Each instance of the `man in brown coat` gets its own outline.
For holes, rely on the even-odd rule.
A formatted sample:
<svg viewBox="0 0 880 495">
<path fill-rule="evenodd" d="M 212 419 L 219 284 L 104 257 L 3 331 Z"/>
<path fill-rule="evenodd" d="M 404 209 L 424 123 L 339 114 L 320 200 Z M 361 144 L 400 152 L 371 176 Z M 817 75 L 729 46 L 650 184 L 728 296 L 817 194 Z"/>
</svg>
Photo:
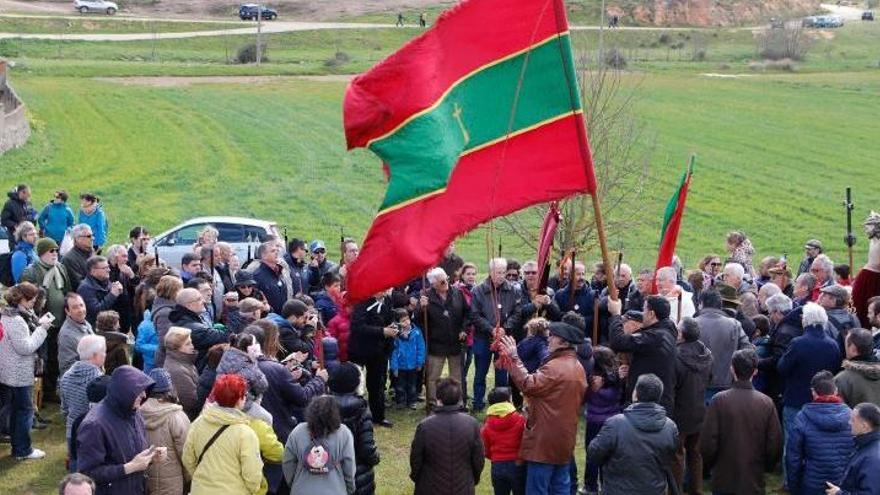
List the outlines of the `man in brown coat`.
<svg viewBox="0 0 880 495">
<path fill-rule="evenodd" d="M 506 364 L 511 379 L 528 401 L 527 422 L 521 444 L 520 455 L 527 463 L 527 480 L 526 493 L 537 493 L 553 495 L 566 495 L 570 493 L 571 478 L 569 468 L 576 442 L 577 428 L 587 383 L 583 368 L 577 358 L 575 346 L 584 342 L 584 336 L 581 330 L 567 323 L 555 322 L 550 324 L 549 356 L 541 367 L 533 374 L 529 374 L 517 354 L 515 338 L 508 336 L 503 337 L 503 353 L 510 359 Z"/>
<path fill-rule="evenodd" d="M 436 390 L 437 402 L 432 415 L 425 419 L 418 425 L 411 445 L 410 462 L 410 477 L 415 483 L 415 495 L 429 495 L 442 493 L 448 495 L 474 495 L 485 461 L 479 423 L 473 417 L 461 412 L 461 387 L 458 381 L 452 378 L 438 380 Z"/>
<path fill-rule="evenodd" d="M 706 467 L 712 468 L 712 487 L 715 494 L 761 494 L 765 493 L 764 471 L 772 469 L 781 457 L 782 447 L 781 427 L 773 401 L 765 395 L 753 389 L 751 382 L 757 368 L 757 356 L 752 349 L 744 349 L 735 352 L 732 359 L 732 368 L 735 380 L 730 389 L 715 395 L 710 403 L 701 435 L 703 461 Z"/>
</svg>

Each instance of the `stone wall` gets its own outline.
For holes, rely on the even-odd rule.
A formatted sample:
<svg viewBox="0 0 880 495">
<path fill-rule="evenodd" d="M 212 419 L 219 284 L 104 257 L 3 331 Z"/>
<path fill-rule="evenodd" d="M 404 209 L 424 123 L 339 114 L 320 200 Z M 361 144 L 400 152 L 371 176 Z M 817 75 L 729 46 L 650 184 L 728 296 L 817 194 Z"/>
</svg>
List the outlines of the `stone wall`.
<svg viewBox="0 0 880 495">
<path fill-rule="evenodd" d="M 22 146 L 26 143 L 30 135 L 30 127 L 26 113 L 26 107 L 15 92 L 12 87 L 7 84 L 6 67 L 5 61 L 0 60 L 0 155 L 8 150 Z"/>
</svg>

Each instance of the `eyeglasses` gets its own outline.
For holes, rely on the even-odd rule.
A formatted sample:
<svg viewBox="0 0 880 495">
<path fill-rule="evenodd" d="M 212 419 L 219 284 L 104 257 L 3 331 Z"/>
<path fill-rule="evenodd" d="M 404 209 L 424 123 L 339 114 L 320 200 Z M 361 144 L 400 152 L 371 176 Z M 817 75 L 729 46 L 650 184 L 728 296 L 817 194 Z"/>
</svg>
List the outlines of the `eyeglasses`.
<svg viewBox="0 0 880 495">
<path fill-rule="evenodd" d="M 723 264 L 719 262 L 713 262 L 709 265 L 715 267 L 720 266 Z"/>
<path fill-rule="evenodd" d="M 91 238 L 94 236 L 91 234 L 84 234 L 86 235 L 81 235 L 77 237 L 84 238 Z"/>
<path fill-rule="evenodd" d="M 50 253 L 57 253 L 58 251 L 58 249 L 54 249 L 54 248 L 47 251 Z"/>
</svg>

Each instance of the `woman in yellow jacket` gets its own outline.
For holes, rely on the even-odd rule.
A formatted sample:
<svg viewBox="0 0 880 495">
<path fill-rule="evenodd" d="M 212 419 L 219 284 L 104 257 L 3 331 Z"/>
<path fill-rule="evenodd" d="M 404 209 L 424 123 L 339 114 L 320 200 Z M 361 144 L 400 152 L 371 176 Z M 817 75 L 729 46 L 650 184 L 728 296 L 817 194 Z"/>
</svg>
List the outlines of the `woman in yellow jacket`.
<svg viewBox="0 0 880 495">
<path fill-rule="evenodd" d="M 260 444 L 257 433 L 250 426 L 250 419 L 243 411 L 247 387 L 246 381 L 238 375 L 222 375 L 217 378 L 211 393 L 215 404 L 207 405 L 190 429 L 184 448 L 182 462 L 192 480 L 191 495 L 214 495 L 220 493 L 227 495 L 258 495 L 265 486 L 262 471 L 263 464 L 260 453 Z"/>
</svg>

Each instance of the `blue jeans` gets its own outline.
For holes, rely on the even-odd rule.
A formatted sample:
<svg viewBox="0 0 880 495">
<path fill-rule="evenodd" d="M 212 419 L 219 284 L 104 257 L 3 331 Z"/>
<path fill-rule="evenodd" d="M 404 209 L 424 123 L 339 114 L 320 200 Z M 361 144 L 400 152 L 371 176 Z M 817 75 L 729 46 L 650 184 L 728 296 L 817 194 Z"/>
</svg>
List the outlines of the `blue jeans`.
<svg viewBox="0 0 880 495">
<path fill-rule="evenodd" d="M 585 472 L 584 486 L 587 492 L 598 492 L 598 483 L 600 475 L 600 465 L 591 461 L 589 457 L 587 457 Z M 585 450 L 587 450 L 591 441 L 598 435 L 604 423 L 592 422 L 588 421 L 586 425 L 585 444 Z"/>
<path fill-rule="evenodd" d="M 476 366 L 475 371 L 473 398 L 472 404 L 475 410 L 481 410 L 485 407 L 486 377 L 491 363 L 495 354 L 490 349 L 490 343 L 489 339 L 483 338 L 475 338 L 473 346 L 474 361 Z M 507 371 L 495 368 L 495 387 L 506 387 L 508 383 Z"/>
<path fill-rule="evenodd" d="M 526 486 L 526 465 L 517 465 L 515 461 L 498 461 L 491 464 L 491 477 L 494 493 L 494 495 L 524 495 Z"/>
<path fill-rule="evenodd" d="M 32 453 L 30 433 L 33 419 L 32 390 L 33 386 L 26 386 L 22 387 L 7 387 L 11 397 L 10 420 L 10 433 L 12 449 L 12 455 L 16 457 L 26 457 Z"/>
<path fill-rule="evenodd" d="M 790 406 L 783 406 L 783 422 L 784 442 L 782 467 L 783 475 L 783 485 L 787 487 L 786 459 L 787 457 L 786 452 L 788 443 L 793 434 L 795 419 L 801 408 L 797 408 Z"/>
<path fill-rule="evenodd" d="M 417 384 L 420 373 L 416 370 L 397 370 L 398 374 L 395 386 L 395 400 L 398 405 L 411 405 L 416 403 L 418 398 Z"/>
<path fill-rule="evenodd" d="M 570 482 L 571 478 L 570 469 L 570 463 L 558 465 L 534 462 L 527 462 L 527 471 L 526 492 L 530 495 L 570 495 Z"/>
</svg>

